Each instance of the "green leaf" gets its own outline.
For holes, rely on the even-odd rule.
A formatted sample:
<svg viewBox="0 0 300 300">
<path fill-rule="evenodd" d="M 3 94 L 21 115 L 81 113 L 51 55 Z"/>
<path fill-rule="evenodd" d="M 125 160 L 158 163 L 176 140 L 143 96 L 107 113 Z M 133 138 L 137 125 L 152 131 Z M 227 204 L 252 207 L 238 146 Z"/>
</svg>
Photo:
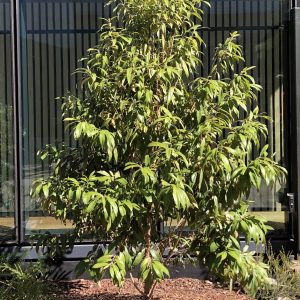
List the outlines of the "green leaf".
<svg viewBox="0 0 300 300">
<path fill-rule="evenodd" d="M 119 206 L 119 211 L 122 217 L 124 217 L 126 214 L 126 210 L 123 206 Z"/>
<path fill-rule="evenodd" d="M 115 262 L 116 260 L 116 263 L 120 270 L 125 270 L 125 263 L 120 257 L 116 257 Z"/>
<path fill-rule="evenodd" d="M 135 266 L 139 265 L 144 257 L 144 251 L 142 251 L 138 253 L 133 262 L 133 266 L 135 267 Z"/>
<path fill-rule="evenodd" d="M 150 272 L 150 269 L 147 269 L 142 272 L 142 276 L 140 277 L 142 277 L 142 281 L 145 281 L 147 278 Z"/>
<path fill-rule="evenodd" d="M 112 255 L 108 254 L 106 254 L 102 256 L 97 259 L 97 263 L 106 263 L 110 261 L 111 261 L 112 257 Z"/>
<path fill-rule="evenodd" d="M 156 142 L 152 142 L 148 144 L 148 147 L 157 147 L 161 148 L 168 149 L 168 144 L 164 143 Z"/>
<path fill-rule="evenodd" d="M 152 265 L 155 273 L 158 279 L 163 279 L 163 275 L 162 270 L 158 262 L 157 261 L 153 261 L 153 264 Z"/>
<path fill-rule="evenodd" d="M 176 206 L 178 209 L 182 207 L 184 209 L 185 209 L 190 206 L 190 201 L 185 191 L 175 185 L 172 185 L 173 193 L 172 192 L 174 202 Z"/>
<path fill-rule="evenodd" d="M 45 198 L 48 198 L 49 196 L 49 185 L 48 184 L 44 184 L 42 187 L 43 193 Z"/>
<path fill-rule="evenodd" d="M 227 172 L 229 173 L 231 172 L 231 168 L 230 163 L 228 159 L 224 154 L 220 153 L 219 152 L 219 157 L 220 157 Z"/>
<path fill-rule="evenodd" d="M 111 278 L 114 278 L 115 276 L 115 274 L 113 266 L 112 265 L 109 269 L 110 274 Z"/>
<path fill-rule="evenodd" d="M 151 264 L 151 258 L 149 257 L 145 257 L 141 264 L 141 271 L 143 272 L 148 269 L 150 268 Z"/>
<path fill-rule="evenodd" d="M 217 243 L 213 242 L 210 244 L 210 252 L 214 252 L 213 253 L 218 249 L 219 245 Z"/>
<path fill-rule="evenodd" d="M 89 213 L 93 211 L 97 203 L 97 200 L 92 200 L 94 201 L 91 201 L 86 209 L 86 212 Z"/>
<path fill-rule="evenodd" d="M 97 263 L 92 266 L 93 269 L 105 268 L 109 266 L 109 264 L 104 262 L 100 263 Z"/>
<path fill-rule="evenodd" d="M 127 79 L 129 86 L 132 82 L 132 68 L 128 68 L 127 71 Z"/>
<path fill-rule="evenodd" d="M 170 276 L 169 270 L 159 261 L 155 260 L 154 260 L 152 265 L 154 270 L 154 271 L 159 279 L 163 279 L 165 273 L 169 278 Z"/>
<path fill-rule="evenodd" d="M 228 253 L 228 255 L 232 257 L 233 259 L 237 261 L 238 260 L 239 260 L 241 254 L 240 251 L 234 250 L 229 250 Z"/>
<path fill-rule="evenodd" d="M 187 77 L 189 77 L 189 71 L 186 63 L 181 57 L 180 62 L 181 60 L 181 65 L 186 76 Z"/>
</svg>

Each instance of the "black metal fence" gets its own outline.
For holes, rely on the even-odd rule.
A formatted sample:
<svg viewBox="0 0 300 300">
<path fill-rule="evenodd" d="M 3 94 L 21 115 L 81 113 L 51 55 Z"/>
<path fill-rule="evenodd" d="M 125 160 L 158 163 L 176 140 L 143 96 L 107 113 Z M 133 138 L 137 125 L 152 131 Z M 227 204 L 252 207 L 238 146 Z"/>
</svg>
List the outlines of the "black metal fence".
<svg viewBox="0 0 300 300">
<path fill-rule="evenodd" d="M 77 75 L 69 76 L 82 63 L 78 61 L 89 47 L 97 43 L 97 31 L 101 23 L 99 18 L 113 16 L 112 8 L 105 6 L 102 0 L 28 0 L 12 1 L 0 0 L 0 66 L 0 109 L 5 106 L 5 112 L 0 112 L 1 163 L 0 176 L 1 180 L 0 215 L 10 214 L 14 212 L 13 173 L 14 157 L 10 148 L 13 144 L 12 135 L 13 126 L 11 113 L 13 100 L 12 82 L 11 31 L 10 2 L 15 4 L 11 7 L 17 8 L 15 19 L 19 32 L 12 46 L 19 48 L 15 62 L 20 64 L 17 69 L 19 108 L 21 118 L 14 133 L 20 137 L 18 166 L 17 170 L 20 181 L 19 191 L 21 218 L 18 222 L 24 227 L 29 216 L 38 213 L 39 209 L 29 198 L 29 189 L 33 179 L 48 171 L 48 166 L 37 159 L 36 152 L 46 144 L 64 141 L 71 143 L 69 133 L 65 132 L 60 113 L 60 101 L 54 100 L 56 97 L 64 95 L 67 90 L 78 93 L 77 86 L 79 79 Z M 287 167 L 288 155 L 287 149 L 288 139 L 287 131 L 288 83 L 288 37 L 285 26 L 291 4 L 288 0 L 211 0 L 211 8 L 205 5 L 202 34 L 207 47 L 202 49 L 206 54 L 204 60 L 203 75 L 207 74 L 210 67 L 210 60 L 215 47 L 233 31 L 237 31 L 241 34 L 239 42 L 243 45 L 246 59 L 245 64 L 258 66 L 251 73 L 263 87 L 263 92 L 259 94 L 258 103 L 261 111 L 268 113 L 274 121 L 269 124 L 269 142 L 271 150 L 276 153 L 276 160 Z M 253 193 L 254 202 L 253 210 L 283 210 L 278 185 L 272 190 L 263 188 L 261 193 Z M 9 193 L 5 194 L 4 188 L 8 188 Z"/>
</svg>

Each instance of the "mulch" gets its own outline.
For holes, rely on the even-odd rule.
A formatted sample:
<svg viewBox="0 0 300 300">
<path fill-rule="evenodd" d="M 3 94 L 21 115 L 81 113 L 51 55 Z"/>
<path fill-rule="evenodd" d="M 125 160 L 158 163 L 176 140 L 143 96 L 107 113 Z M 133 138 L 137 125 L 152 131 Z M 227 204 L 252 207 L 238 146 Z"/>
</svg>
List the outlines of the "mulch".
<svg viewBox="0 0 300 300">
<path fill-rule="evenodd" d="M 235 299 L 240 300 L 250 300 L 250 298 L 244 294 L 237 291 L 230 292 L 229 290 L 222 287 L 207 280 L 202 280 L 187 278 L 180 278 L 178 279 L 171 279 L 165 280 L 161 283 L 157 284 L 154 294 L 154 299 L 157 300 L 231 300 Z M 131 279 L 126 279 L 124 285 L 120 291 L 114 286 L 110 280 L 104 279 L 98 284 L 88 280 L 78 280 L 58 282 L 56 292 L 53 298 L 61 300 L 142 300 L 143 298 L 136 289 L 130 280 Z"/>
</svg>

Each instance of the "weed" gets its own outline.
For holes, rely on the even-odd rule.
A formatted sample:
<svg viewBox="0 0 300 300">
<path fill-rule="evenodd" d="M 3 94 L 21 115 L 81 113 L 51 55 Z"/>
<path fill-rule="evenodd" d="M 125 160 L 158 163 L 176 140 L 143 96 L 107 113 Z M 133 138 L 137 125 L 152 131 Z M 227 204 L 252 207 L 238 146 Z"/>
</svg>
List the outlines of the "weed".
<svg viewBox="0 0 300 300">
<path fill-rule="evenodd" d="M 22 257 L 15 256 L 16 259 L 12 260 L 10 256 L 0 255 L 0 300 L 5 300 L 9 299 L 16 300 L 44 300 L 49 299 L 47 291 L 47 285 L 44 279 L 45 270 L 41 262 L 29 263 L 25 264 Z"/>
<path fill-rule="evenodd" d="M 268 283 L 258 293 L 256 297 L 258 299 L 264 300 L 273 299 L 286 299 L 293 300 L 300 299 L 300 274 L 292 269 L 292 263 L 290 259 L 289 255 L 282 251 L 278 254 L 274 254 L 271 247 L 267 252 L 266 255 L 267 262 L 269 266 L 269 271 L 268 271 L 270 279 Z"/>
</svg>

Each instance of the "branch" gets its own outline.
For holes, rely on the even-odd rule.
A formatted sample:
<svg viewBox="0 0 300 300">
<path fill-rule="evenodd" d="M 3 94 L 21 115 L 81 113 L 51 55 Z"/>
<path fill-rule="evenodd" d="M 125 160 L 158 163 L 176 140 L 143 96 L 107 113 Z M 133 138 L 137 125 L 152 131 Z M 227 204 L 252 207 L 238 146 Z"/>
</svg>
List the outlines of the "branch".
<svg viewBox="0 0 300 300">
<path fill-rule="evenodd" d="M 167 265 L 174 253 L 175 248 L 177 248 L 177 246 L 182 235 L 182 230 L 186 223 L 186 219 L 182 218 L 177 225 L 173 232 L 173 233 L 179 229 L 180 229 L 180 231 L 176 241 L 174 245 L 169 252 L 168 256 L 167 257 L 164 262 L 165 265 Z"/>
<path fill-rule="evenodd" d="M 140 289 L 138 285 L 135 281 L 133 277 L 131 272 L 129 272 L 130 278 L 135 288 L 139 291 L 141 295 L 144 295 L 143 291 Z"/>
<path fill-rule="evenodd" d="M 185 218 L 181 218 L 180 220 L 174 229 L 169 231 L 168 235 L 165 239 L 161 240 L 159 248 L 161 253 L 163 254 L 165 248 L 166 248 L 164 244 L 169 243 L 170 245 L 171 236 L 179 229 L 181 229 L 180 236 L 181 238 L 182 232 L 182 228 L 185 226 L 186 220 Z M 176 246 L 178 243 L 177 241 Z"/>
<path fill-rule="evenodd" d="M 164 263 L 166 266 L 174 253 L 174 250 L 177 246 L 182 235 L 182 230 L 186 223 L 186 219 L 182 218 L 181 219 L 178 223 L 174 230 L 173 229 L 172 234 L 178 230 L 179 228 L 181 231 L 179 233 L 178 237 L 174 245 L 171 249 L 165 261 L 164 262 Z M 159 281 L 155 281 L 152 286 L 149 292 L 148 297 L 150 299 L 152 298 L 154 291 L 155 288 L 158 282 Z M 170 233 L 169 236 L 167 238 L 168 241 L 171 235 Z"/>
</svg>

